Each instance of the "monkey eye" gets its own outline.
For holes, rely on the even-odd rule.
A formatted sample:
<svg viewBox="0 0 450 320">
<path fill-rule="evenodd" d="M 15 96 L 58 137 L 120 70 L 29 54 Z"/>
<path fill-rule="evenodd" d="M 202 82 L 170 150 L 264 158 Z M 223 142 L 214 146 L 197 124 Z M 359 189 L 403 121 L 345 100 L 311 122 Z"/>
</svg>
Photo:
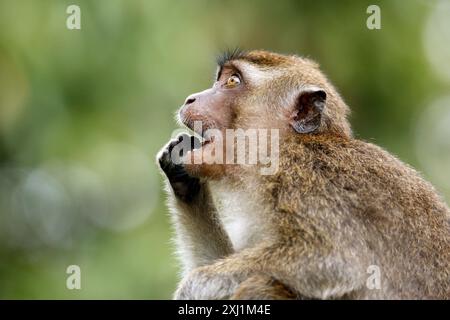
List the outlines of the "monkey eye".
<svg viewBox="0 0 450 320">
<path fill-rule="evenodd" d="M 230 88 L 239 85 L 241 82 L 241 80 L 238 75 L 234 74 L 228 78 L 226 82 L 226 87 Z"/>
</svg>

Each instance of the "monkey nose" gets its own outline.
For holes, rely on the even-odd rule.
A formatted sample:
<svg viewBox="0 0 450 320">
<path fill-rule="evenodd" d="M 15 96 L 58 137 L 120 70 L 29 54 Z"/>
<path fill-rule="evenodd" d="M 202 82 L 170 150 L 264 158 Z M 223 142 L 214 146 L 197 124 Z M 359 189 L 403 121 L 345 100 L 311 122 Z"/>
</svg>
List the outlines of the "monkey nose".
<svg viewBox="0 0 450 320">
<path fill-rule="evenodd" d="M 196 101 L 196 98 L 195 97 L 191 95 L 192 96 L 187 97 L 186 101 L 185 101 L 184 105 L 188 105 L 191 104 Z"/>
</svg>

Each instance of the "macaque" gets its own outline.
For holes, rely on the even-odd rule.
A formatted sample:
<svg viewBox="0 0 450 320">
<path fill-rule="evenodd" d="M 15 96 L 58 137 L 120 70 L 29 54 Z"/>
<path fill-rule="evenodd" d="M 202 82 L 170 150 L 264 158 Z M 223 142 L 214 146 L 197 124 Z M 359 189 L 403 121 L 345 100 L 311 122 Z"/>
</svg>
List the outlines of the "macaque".
<svg viewBox="0 0 450 320">
<path fill-rule="evenodd" d="M 219 60 L 216 80 L 211 88 L 189 96 L 179 111 L 179 121 L 193 131 L 193 135 L 183 134 L 172 140 L 158 154 L 157 160 L 166 178 L 172 219 L 175 229 L 177 247 L 183 269 L 183 276 L 174 295 L 176 299 L 450 299 L 450 210 L 431 184 L 424 180 L 419 173 L 378 146 L 354 138 L 348 120 L 349 108 L 315 62 L 295 55 L 284 55 L 263 51 L 234 52 L 225 55 Z M 233 161 L 237 158 L 228 149 L 239 150 L 239 139 L 218 139 L 227 136 L 227 129 L 266 132 L 277 141 L 265 150 L 277 164 L 271 172 L 263 174 L 261 169 L 269 165 L 260 161 L 251 164 L 214 161 L 221 152 Z M 378 286 L 370 286 L 371 269 L 375 266 L 379 271 Z M 249 160 L 251 147 L 247 136 L 244 152 L 245 159 Z M 202 130 L 196 128 L 195 123 L 202 123 Z M 263 147 L 258 138 L 257 148 Z"/>
</svg>

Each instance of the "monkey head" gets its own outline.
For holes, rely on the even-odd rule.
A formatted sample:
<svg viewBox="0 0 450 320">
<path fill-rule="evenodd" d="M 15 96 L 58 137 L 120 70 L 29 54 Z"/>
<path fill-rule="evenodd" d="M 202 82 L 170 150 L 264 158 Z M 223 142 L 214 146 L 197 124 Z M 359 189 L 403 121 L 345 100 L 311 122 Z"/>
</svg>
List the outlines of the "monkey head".
<svg viewBox="0 0 450 320">
<path fill-rule="evenodd" d="M 216 78 L 211 88 L 188 96 L 179 113 L 179 118 L 182 123 L 202 136 L 204 140 L 200 148 L 188 153 L 195 165 L 186 165 L 187 170 L 200 175 L 221 176 L 228 170 L 226 165 L 204 160 L 209 156 L 214 155 L 218 148 L 223 148 L 224 144 L 218 146 L 214 138 L 206 133 L 215 130 L 225 138 L 227 129 L 278 129 L 280 133 L 280 143 L 286 137 L 294 135 L 329 134 L 344 136 L 351 136 L 351 130 L 347 120 L 348 108 L 336 91 L 319 69 L 317 64 L 311 60 L 291 55 L 282 55 L 264 51 L 251 51 L 247 52 L 235 51 L 219 57 Z"/>
</svg>

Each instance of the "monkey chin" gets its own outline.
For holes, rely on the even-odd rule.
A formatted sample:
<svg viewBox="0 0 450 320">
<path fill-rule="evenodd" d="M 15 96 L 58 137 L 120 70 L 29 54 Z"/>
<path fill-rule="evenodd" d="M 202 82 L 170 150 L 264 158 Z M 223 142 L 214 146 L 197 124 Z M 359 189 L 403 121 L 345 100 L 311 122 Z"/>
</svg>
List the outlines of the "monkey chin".
<svg viewBox="0 0 450 320">
<path fill-rule="evenodd" d="M 219 179 L 226 175 L 227 170 L 227 166 L 223 162 L 223 157 L 220 157 L 220 159 L 216 158 L 216 151 L 214 141 L 210 140 L 202 143 L 201 147 L 187 152 L 184 158 L 184 166 L 187 173 L 192 176 L 200 178 L 211 179 Z"/>
</svg>

